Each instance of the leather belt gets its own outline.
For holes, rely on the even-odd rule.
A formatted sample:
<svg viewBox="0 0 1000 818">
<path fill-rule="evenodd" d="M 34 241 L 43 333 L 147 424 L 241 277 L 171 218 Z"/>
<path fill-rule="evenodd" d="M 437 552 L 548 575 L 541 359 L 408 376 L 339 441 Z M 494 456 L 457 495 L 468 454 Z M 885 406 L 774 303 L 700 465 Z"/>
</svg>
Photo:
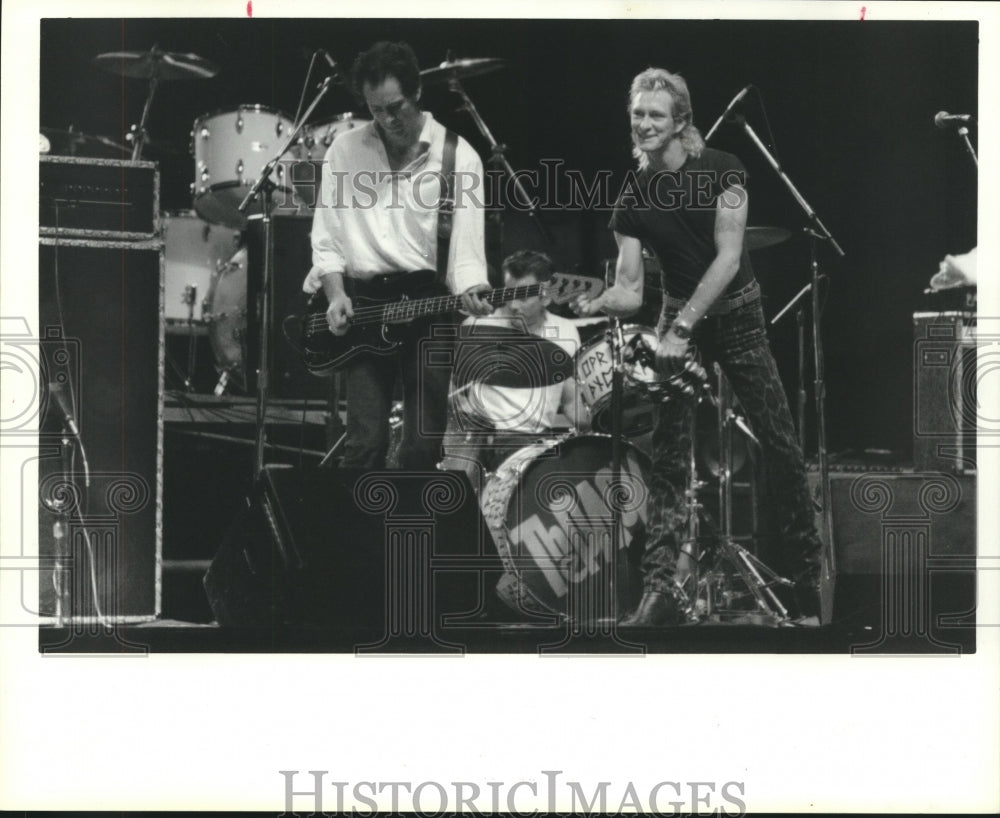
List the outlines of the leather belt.
<svg viewBox="0 0 1000 818">
<path fill-rule="evenodd" d="M 761 296 L 759 285 L 756 281 L 747 285 L 736 293 L 730 296 L 723 296 L 716 300 L 705 314 L 709 316 L 726 314 L 738 308 L 759 301 Z M 663 303 L 664 307 L 680 312 L 687 304 L 689 300 L 675 298 L 665 293 L 663 297 Z"/>
</svg>

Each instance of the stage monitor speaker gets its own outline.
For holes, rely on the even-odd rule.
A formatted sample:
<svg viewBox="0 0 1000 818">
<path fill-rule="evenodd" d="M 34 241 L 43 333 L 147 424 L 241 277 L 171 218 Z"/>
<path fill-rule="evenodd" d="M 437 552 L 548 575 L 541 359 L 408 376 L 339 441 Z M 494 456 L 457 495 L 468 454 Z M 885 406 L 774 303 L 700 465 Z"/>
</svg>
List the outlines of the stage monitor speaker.
<svg viewBox="0 0 1000 818">
<path fill-rule="evenodd" d="M 886 549 L 894 542 L 910 537 L 928 543 L 928 557 L 966 561 L 976 553 L 976 481 L 974 477 L 930 472 L 831 472 L 832 517 L 837 576 L 884 574 L 886 560 L 891 558 Z M 820 498 L 818 472 L 810 472 L 809 477 L 814 496 Z M 822 533 L 821 518 L 817 511 L 816 528 Z"/>
<path fill-rule="evenodd" d="M 163 392 L 162 253 L 158 242 L 117 242 L 43 238 L 39 250 L 39 357 L 42 398 L 39 422 L 39 492 L 40 614 L 82 622 L 102 615 L 107 621 L 138 621 L 155 618 L 160 612 L 160 525 Z"/>
<path fill-rule="evenodd" d="M 957 474 L 974 473 L 976 468 L 977 380 L 976 314 L 967 312 L 914 313 L 914 465 L 917 470 L 945 471 Z"/>
<path fill-rule="evenodd" d="M 311 267 L 312 250 L 310 236 L 312 216 L 275 215 L 271 222 L 274 253 L 274 294 L 269 391 L 271 396 L 277 398 L 326 400 L 330 393 L 330 379 L 310 374 L 285 337 L 282 328 L 283 320 L 289 315 L 301 315 L 305 302 L 302 284 Z M 247 288 L 246 373 L 248 394 L 256 390 L 260 340 L 260 291 L 263 273 L 264 245 L 261 220 L 252 220 L 246 230 L 247 252 Z"/>
<path fill-rule="evenodd" d="M 400 610 L 398 592 L 411 595 L 404 606 L 425 594 L 421 604 L 439 628 L 445 616 L 469 615 L 483 607 L 501 575 L 501 565 L 466 475 L 462 472 L 412 473 L 397 471 L 368 472 L 267 466 L 240 514 L 233 522 L 204 580 L 208 599 L 220 626 L 311 626 L 384 630 L 391 627 Z"/>
</svg>

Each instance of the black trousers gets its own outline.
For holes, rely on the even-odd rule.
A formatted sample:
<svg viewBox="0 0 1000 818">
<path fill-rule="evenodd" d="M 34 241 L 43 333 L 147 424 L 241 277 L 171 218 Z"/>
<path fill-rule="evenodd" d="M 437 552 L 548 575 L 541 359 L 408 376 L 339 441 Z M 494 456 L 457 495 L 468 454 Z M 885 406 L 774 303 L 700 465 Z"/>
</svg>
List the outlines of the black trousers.
<svg viewBox="0 0 1000 818">
<path fill-rule="evenodd" d="M 818 585 L 822 546 L 815 528 L 812 502 L 807 483 L 803 454 L 797 440 L 788 402 L 768 343 L 762 310 L 759 300 L 720 315 L 706 317 L 695 329 L 692 342 L 702 355 L 703 363 L 718 362 L 728 379 L 756 436 L 761 442 L 765 483 L 763 499 L 778 541 L 774 543 L 775 569 L 799 584 Z M 694 410 L 691 400 L 677 399 L 660 404 L 653 434 L 647 543 L 642 565 L 646 589 L 672 593 L 678 550 L 686 537 L 688 518 L 685 502 L 691 442 L 691 414 Z M 661 316 L 658 330 L 661 338 L 677 314 L 667 306 Z"/>
</svg>

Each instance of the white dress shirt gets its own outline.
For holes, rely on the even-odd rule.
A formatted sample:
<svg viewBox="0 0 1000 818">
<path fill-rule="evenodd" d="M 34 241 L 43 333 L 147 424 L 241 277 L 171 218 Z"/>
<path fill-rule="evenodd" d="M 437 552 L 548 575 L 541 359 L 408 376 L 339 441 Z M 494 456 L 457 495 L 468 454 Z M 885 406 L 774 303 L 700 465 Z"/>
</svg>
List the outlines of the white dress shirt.
<svg viewBox="0 0 1000 818">
<path fill-rule="evenodd" d="M 321 275 L 336 272 L 364 281 L 380 274 L 437 268 L 437 228 L 441 169 L 446 130 L 426 111 L 419 139 L 422 151 L 411 163 L 396 171 L 391 170 L 385 146 L 373 122 L 339 135 L 327 151 L 323 165 L 320 198 L 315 209 L 311 236 L 314 271 L 307 277 L 302 289 L 311 293 L 321 288 Z M 458 138 L 455 163 L 455 204 L 446 280 L 449 291 L 457 295 L 476 285 L 488 282 L 484 245 L 484 190 L 483 165 L 476 151 L 462 137 Z"/>
</svg>

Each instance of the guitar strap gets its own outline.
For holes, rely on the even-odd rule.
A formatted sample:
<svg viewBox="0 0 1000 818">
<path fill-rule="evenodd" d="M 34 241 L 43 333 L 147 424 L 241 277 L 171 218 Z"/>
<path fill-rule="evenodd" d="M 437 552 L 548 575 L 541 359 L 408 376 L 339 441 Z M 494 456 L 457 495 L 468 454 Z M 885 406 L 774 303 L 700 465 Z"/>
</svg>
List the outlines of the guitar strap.
<svg viewBox="0 0 1000 818">
<path fill-rule="evenodd" d="M 446 284 L 448 262 L 455 204 L 455 164 L 458 136 L 449 129 L 446 133 L 442 159 L 441 188 L 438 210 L 437 236 L 437 268 L 436 283 L 442 287 Z"/>
</svg>

